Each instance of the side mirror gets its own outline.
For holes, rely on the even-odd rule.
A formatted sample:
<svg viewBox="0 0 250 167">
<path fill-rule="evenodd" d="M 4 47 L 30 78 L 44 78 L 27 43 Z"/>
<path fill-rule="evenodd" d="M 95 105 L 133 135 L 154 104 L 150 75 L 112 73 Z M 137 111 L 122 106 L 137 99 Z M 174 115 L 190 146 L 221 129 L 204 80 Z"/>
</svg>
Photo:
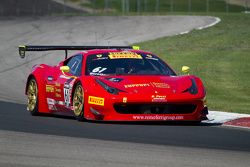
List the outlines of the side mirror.
<svg viewBox="0 0 250 167">
<path fill-rule="evenodd" d="M 182 68 L 182 72 L 185 74 L 189 74 L 190 69 L 191 68 L 187 66 L 183 66 Z"/>
<path fill-rule="evenodd" d="M 70 72 L 70 70 L 69 66 L 61 66 L 60 69 L 62 72 Z"/>
</svg>

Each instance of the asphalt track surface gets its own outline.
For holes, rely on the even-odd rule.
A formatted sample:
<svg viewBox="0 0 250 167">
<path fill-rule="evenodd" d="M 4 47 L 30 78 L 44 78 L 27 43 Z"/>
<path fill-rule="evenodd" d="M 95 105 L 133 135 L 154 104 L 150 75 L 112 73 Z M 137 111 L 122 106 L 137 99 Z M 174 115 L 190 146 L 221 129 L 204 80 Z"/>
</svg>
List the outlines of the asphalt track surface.
<svg viewBox="0 0 250 167">
<path fill-rule="evenodd" d="M 222 127 L 217 124 L 206 124 L 194 125 L 187 123 L 144 123 L 84 122 L 79 122 L 71 117 L 53 116 L 40 116 L 32 117 L 26 110 L 26 106 L 21 104 L 16 104 L 5 102 L 1 102 L 0 125 L 0 166 L 115 166 L 191 166 L 215 166 L 222 167 L 235 166 L 246 167 L 250 165 L 250 141 L 250 130 Z"/>
<path fill-rule="evenodd" d="M 43 56 L 39 54 L 35 56 L 28 56 L 23 60 L 18 59 L 17 46 L 21 44 L 51 44 L 102 45 L 111 42 L 110 44 L 126 44 L 153 39 L 163 36 L 173 35 L 212 23 L 214 19 L 210 17 L 154 16 L 155 17 L 79 17 L 66 19 L 61 17 L 57 18 L 32 18 L 0 20 L 0 79 L 0 127 L 0 166 L 108 166 L 191 166 L 217 166 L 222 167 L 235 166 L 250 167 L 250 130 L 224 127 L 217 124 L 205 124 L 195 125 L 184 123 L 149 123 L 79 122 L 70 117 L 54 116 L 43 116 L 33 117 L 27 112 L 24 104 L 26 100 L 23 91 L 27 75 L 33 65 L 39 63 L 49 63 L 54 64 L 64 57 L 48 53 Z"/>
</svg>

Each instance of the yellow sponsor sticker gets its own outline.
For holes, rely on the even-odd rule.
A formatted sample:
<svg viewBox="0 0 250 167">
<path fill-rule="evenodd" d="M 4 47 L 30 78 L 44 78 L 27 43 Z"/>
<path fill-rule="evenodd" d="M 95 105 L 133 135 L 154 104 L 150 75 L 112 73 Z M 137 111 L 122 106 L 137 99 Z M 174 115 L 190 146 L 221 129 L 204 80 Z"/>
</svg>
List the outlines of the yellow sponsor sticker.
<svg viewBox="0 0 250 167">
<path fill-rule="evenodd" d="M 56 81 L 55 85 L 56 87 L 60 87 L 60 83 L 57 83 Z"/>
<path fill-rule="evenodd" d="M 142 59 L 142 56 L 136 53 L 132 52 L 110 52 L 112 53 L 108 53 L 110 54 L 108 55 L 110 59 Z"/>
<path fill-rule="evenodd" d="M 61 90 L 62 89 L 59 89 L 55 88 L 55 92 L 59 92 L 60 94 Z"/>
<path fill-rule="evenodd" d="M 127 103 L 127 97 L 123 97 L 123 103 Z"/>
<path fill-rule="evenodd" d="M 88 98 L 88 102 L 89 104 L 93 104 L 97 105 L 104 106 L 104 98 L 92 96 L 89 96 Z"/>
<path fill-rule="evenodd" d="M 57 93 L 54 95 L 58 98 L 61 98 L 61 94 Z"/>
<path fill-rule="evenodd" d="M 54 86 L 52 85 L 46 85 L 46 92 L 48 92 L 53 93 L 54 91 Z"/>
</svg>

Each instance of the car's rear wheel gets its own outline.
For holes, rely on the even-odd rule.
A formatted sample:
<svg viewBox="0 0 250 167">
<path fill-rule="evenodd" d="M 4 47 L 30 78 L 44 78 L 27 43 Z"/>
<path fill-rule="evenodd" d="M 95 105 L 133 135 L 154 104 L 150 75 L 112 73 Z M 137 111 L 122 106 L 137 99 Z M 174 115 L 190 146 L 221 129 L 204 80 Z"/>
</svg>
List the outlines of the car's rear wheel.
<svg viewBox="0 0 250 167">
<path fill-rule="evenodd" d="M 77 120 L 81 121 L 85 120 L 84 115 L 84 92 L 81 84 L 79 83 L 78 83 L 75 88 L 74 90 L 73 97 L 73 109 L 74 115 Z"/>
<path fill-rule="evenodd" d="M 29 80 L 27 90 L 27 96 L 28 100 L 27 105 L 27 110 L 30 111 L 31 115 L 33 115 L 34 116 L 39 114 L 38 107 L 38 88 L 36 80 L 33 78 Z"/>
</svg>

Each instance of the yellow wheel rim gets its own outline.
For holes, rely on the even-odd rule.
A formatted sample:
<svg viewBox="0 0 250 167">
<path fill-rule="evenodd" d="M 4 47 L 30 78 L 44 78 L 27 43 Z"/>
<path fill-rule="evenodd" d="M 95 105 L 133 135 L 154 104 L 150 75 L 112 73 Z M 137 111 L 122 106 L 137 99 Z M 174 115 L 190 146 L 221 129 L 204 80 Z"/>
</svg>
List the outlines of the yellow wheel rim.
<svg viewBox="0 0 250 167">
<path fill-rule="evenodd" d="M 82 112 L 83 108 L 83 104 L 84 98 L 83 90 L 81 85 L 78 85 L 75 90 L 75 92 L 73 98 L 73 107 L 75 116 L 80 116 Z"/>
<path fill-rule="evenodd" d="M 36 81 L 33 79 L 31 80 L 30 80 L 27 91 L 28 100 L 28 104 L 27 108 L 29 111 L 33 111 L 35 108 L 37 101 L 37 91 L 38 93 Z"/>
</svg>

